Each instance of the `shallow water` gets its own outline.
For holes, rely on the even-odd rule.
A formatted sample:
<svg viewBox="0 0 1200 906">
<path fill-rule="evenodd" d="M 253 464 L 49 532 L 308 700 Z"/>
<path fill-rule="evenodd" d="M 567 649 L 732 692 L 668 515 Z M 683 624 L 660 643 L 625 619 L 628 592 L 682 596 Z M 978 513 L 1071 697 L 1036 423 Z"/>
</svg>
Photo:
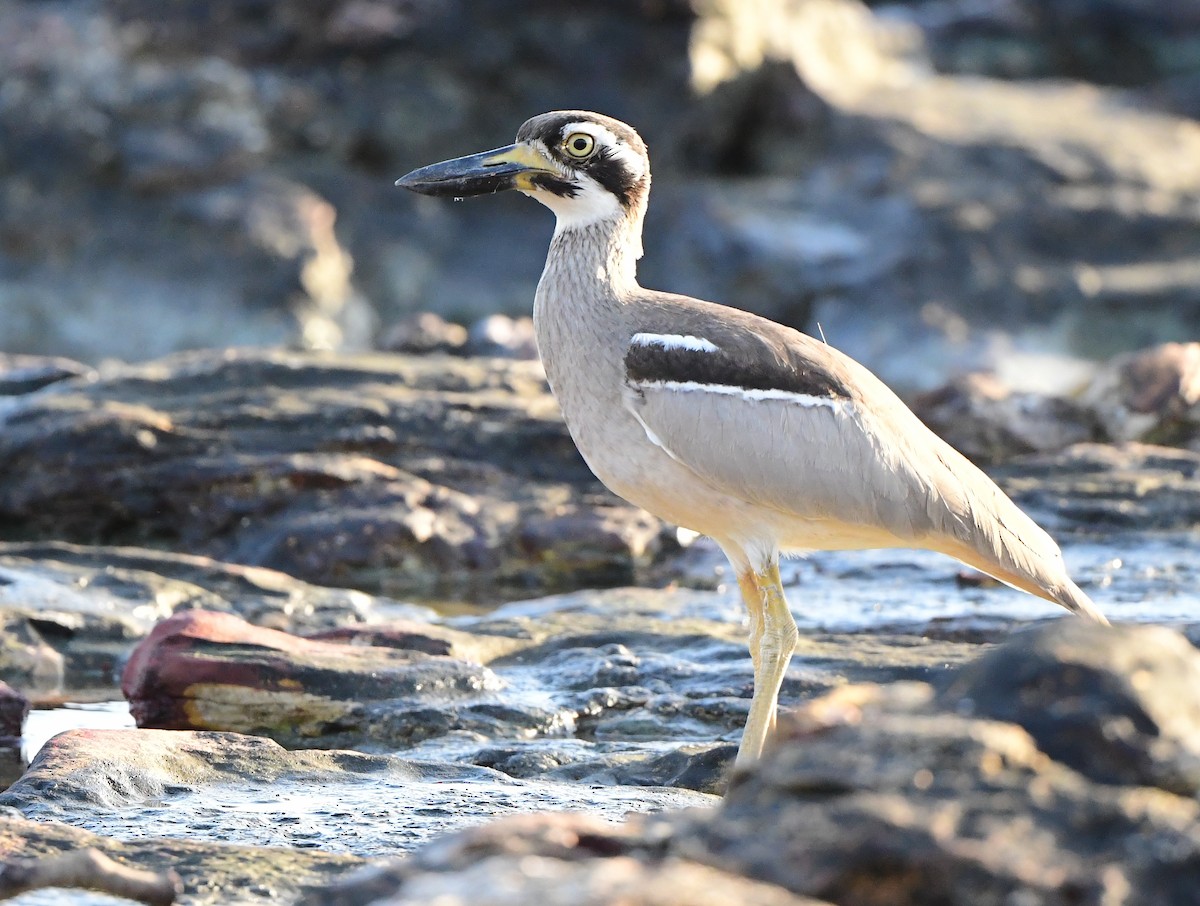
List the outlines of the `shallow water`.
<svg viewBox="0 0 1200 906">
<path fill-rule="evenodd" d="M 917 629 L 936 621 L 1038 620 L 1060 616 L 1062 609 L 1020 591 L 990 582 L 975 588 L 959 579 L 968 569 L 948 557 L 921 550 L 876 550 L 843 552 L 822 552 L 787 560 L 780 566 L 791 607 L 800 629 L 850 631 Z M 1109 618 L 1113 621 L 1182 624 L 1200 620 L 1200 533 L 1196 532 L 1127 533 L 1108 537 L 1059 536 L 1069 572 Z M 724 560 L 716 546 L 702 539 L 690 563 L 693 576 L 709 571 L 724 576 Z M 741 619 L 735 588 L 723 585 L 726 595 Z M 708 618 L 728 619 L 729 611 L 715 606 Z"/>
</svg>

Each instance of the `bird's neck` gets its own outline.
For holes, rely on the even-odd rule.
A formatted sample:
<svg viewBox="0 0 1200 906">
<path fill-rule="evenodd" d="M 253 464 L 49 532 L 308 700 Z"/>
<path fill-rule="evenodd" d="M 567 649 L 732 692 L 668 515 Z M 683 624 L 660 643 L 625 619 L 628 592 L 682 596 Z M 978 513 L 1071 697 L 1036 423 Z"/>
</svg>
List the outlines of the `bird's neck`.
<svg viewBox="0 0 1200 906">
<path fill-rule="evenodd" d="M 564 226 L 561 218 L 550 245 L 541 284 L 560 287 L 568 293 L 586 287 L 594 292 L 599 291 L 615 300 L 621 298 L 630 290 L 637 288 L 636 265 L 642 253 L 641 236 L 641 217 L 622 215 L 589 223 Z"/>
</svg>

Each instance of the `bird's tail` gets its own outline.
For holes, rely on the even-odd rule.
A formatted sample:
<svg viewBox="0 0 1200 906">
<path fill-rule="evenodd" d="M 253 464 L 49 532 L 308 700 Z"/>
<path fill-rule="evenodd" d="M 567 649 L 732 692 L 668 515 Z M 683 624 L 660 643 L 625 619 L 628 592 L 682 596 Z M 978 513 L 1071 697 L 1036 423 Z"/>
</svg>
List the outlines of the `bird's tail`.
<svg viewBox="0 0 1200 906">
<path fill-rule="evenodd" d="M 1050 542 L 1054 554 L 1034 560 L 1028 559 L 1018 565 L 1012 557 L 1000 558 L 986 555 L 981 551 L 958 540 L 941 546 L 938 549 L 1010 586 L 1058 604 L 1076 615 L 1103 625 L 1110 623 L 1087 595 L 1067 575 L 1057 546 Z"/>
<path fill-rule="evenodd" d="M 1076 615 L 1086 618 L 1103 625 L 1109 625 L 1109 622 L 1087 595 L 1073 581 L 1067 578 L 1065 584 L 1050 590 L 1050 599 L 1061 605 Z"/>
</svg>

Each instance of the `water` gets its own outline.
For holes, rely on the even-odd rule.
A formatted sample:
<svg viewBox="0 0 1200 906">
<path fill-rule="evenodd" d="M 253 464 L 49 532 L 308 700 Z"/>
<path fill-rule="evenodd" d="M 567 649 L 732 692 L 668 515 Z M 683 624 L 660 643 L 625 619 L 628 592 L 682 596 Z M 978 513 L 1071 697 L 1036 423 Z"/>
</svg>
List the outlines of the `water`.
<svg viewBox="0 0 1200 906">
<path fill-rule="evenodd" d="M 48 709 L 32 709 L 25 721 L 22 742 L 22 758 L 28 764 L 48 740 L 59 733 L 71 729 L 115 729 L 136 727 L 127 703 L 123 700 L 105 701 L 90 703 L 67 703 L 59 707 Z"/>
</svg>

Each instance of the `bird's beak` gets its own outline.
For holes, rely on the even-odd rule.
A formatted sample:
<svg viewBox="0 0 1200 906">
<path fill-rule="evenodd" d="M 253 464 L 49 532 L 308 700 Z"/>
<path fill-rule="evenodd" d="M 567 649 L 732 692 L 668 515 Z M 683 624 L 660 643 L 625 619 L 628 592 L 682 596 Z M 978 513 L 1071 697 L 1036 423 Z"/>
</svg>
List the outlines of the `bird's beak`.
<svg viewBox="0 0 1200 906">
<path fill-rule="evenodd" d="M 542 153 L 528 143 L 521 142 L 503 148 L 433 164 L 413 171 L 397 180 L 395 185 L 426 195 L 462 197 L 482 195 L 513 189 L 532 191 L 535 187 L 533 179 L 540 174 L 558 176 L 558 170 Z"/>
</svg>

